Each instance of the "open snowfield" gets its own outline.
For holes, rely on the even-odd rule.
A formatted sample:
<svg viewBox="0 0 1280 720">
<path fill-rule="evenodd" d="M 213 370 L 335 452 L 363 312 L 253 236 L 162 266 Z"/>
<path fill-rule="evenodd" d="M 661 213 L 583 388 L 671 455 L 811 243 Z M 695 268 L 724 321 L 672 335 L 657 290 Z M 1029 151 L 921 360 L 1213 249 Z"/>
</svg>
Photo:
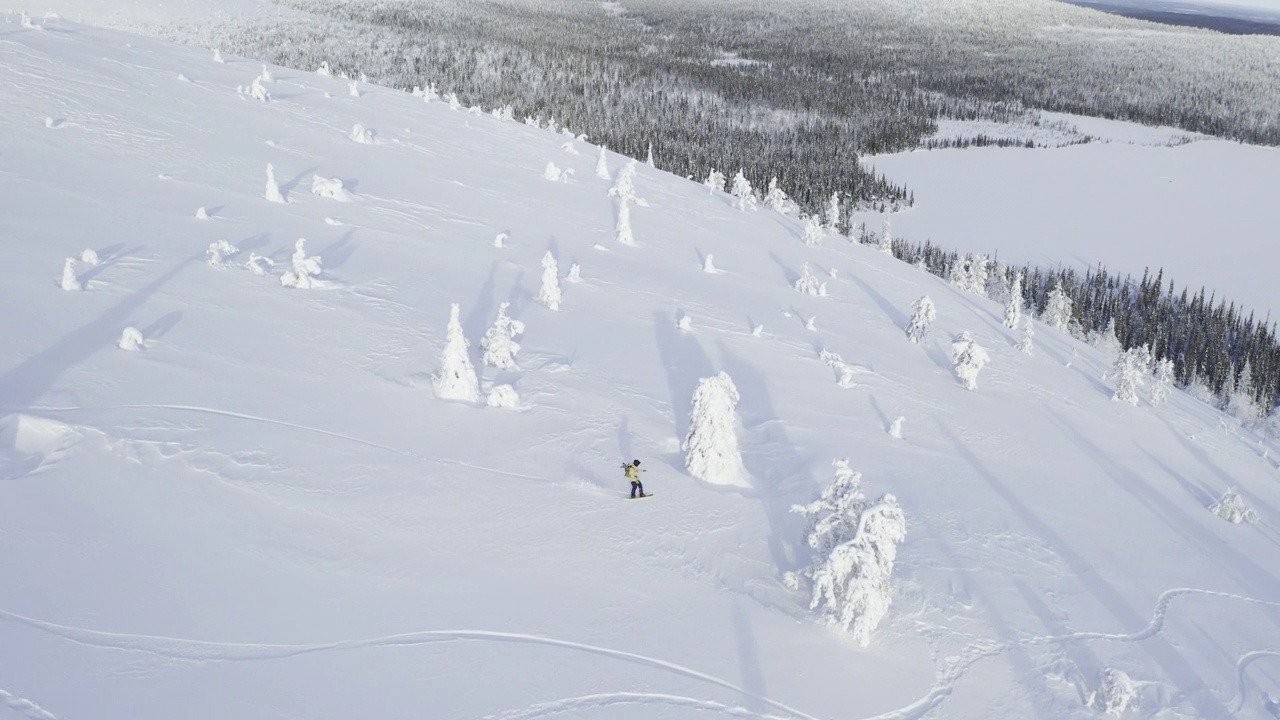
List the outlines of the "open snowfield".
<svg viewBox="0 0 1280 720">
<path fill-rule="evenodd" d="M 1044 128 L 969 127 L 967 123 L 952 123 L 941 128 L 948 137 L 967 137 L 982 131 L 993 136 L 1029 137 L 1049 143 L 1076 134 L 1098 139 L 1087 144 L 1035 149 L 991 147 L 908 152 L 865 159 L 865 163 L 915 191 L 916 205 L 894 217 L 893 228 L 901 236 L 965 252 L 997 255 L 1004 262 L 1052 267 L 1064 263 L 1081 269 L 1102 263 L 1109 271 L 1141 277 L 1145 268 L 1165 270 L 1164 278 L 1195 291 L 1202 287 L 1257 313 L 1258 319 L 1280 312 L 1274 268 L 1280 265 L 1280 246 L 1274 240 L 1280 221 L 1280 205 L 1274 198 L 1280 183 L 1280 149 L 1211 139 L 1175 130 L 1136 126 L 1126 123 L 1046 113 Z"/>
<path fill-rule="evenodd" d="M 588 143 L 391 90 L 275 67 L 265 103 L 246 94 L 261 64 L 55 19 L 16 23 L 0 24 L 0 673 L 0 720 L 70 719 L 633 718 L 1098 718 L 1105 677 L 1133 718 L 1273 718 L 1280 691 L 1280 518 L 1278 450 L 1179 391 L 1160 407 L 1113 402 L 1109 358 L 1039 323 L 1032 356 L 1019 352 L 997 305 L 841 237 L 807 248 L 799 223 L 765 211 L 740 212 L 729 196 L 640 165 L 632 218 L 637 248 L 614 242 L 616 204 Z M 871 495 L 894 492 L 908 518 L 888 615 L 866 649 L 808 611 L 809 598 L 781 581 L 811 560 L 793 504 L 809 502 L 832 480 L 832 459 L 847 456 Z M 688 476 L 681 450 L 698 379 L 727 371 L 741 393 L 739 439 L 750 488 L 709 485 Z M 485 389 L 511 383 L 520 396 L 517 409 L 438 399 L 432 385 L 454 302 Z M 481 367 L 479 341 L 503 303 L 526 327 L 516 369 Z M 959 385 L 948 356 L 953 335 L 967 329 L 992 356 L 973 393 Z M 538 303 L 544 254 L 551 251 L 562 279 L 577 262 L 582 282 L 565 282 L 558 312 Z M 324 266 L 310 290 L 281 286 L 299 237 Z M 921 346 L 903 335 L 912 302 L 928 293 L 939 319 Z M 1260 516 L 1256 523 L 1230 524 L 1207 510 L 1231 486 Z M 651 499 L 627 503 L 619 462 L 642 457 Z M 923 240 L 911 223 L 941 199 L 909 176 L 921 205 L 894 226 Z M 807 262 L 827 285 L 827 297 L 802 295 L 791 287 Z M 1200 203 L 1211 249 L 1232 209 Z M 1087 152 L 1183 152 L 1213 144 L 1167 150 L 1086 145 Z M 849 387 L 818 356 L 823 349 L 842 355 Z M 264 199 L 269 162 L 286 204 Z M 1164 217 L 1130 229 L 1163 242 Z M 119 348 L 126 327 L 140 330 L 143 348 Z M 221 239 L 236 247 L 212 265 L 207 248 Z M 548 162 L 573 173 L 563 182 L 546 180 Z M 964 227 L 933 239 L 965 247 Z M 372 144 L 352 141 L 356 123 L 372 131 Z"/>
</svg>

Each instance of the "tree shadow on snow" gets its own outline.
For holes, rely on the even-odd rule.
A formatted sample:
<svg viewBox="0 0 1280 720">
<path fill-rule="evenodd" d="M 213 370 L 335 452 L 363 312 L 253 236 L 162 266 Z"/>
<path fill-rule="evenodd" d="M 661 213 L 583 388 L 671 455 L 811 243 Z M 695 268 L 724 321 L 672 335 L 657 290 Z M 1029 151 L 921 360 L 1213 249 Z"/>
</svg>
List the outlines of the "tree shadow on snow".
<svg viewBox="0 0 1280 720">
<path fill-rule="evenodd" d="M 121 246 L 113 246 L 114 251 L 105 257 L 99 252 L 99 262 L 78 276 L 79 280 L 87 286 L 90 281 L 107 269 L 115 265 L 124 258 L 136 255 L 147 246 L 140 245 L 126 250 L 117 249 Z"/>
<path fill-rule="evenodd" d="M 676 436 L 682 440 L 687 436 L 694 392 L 700 379 L 714 375 L 715 371 L 708 357 L 692 334 L 677 329 L 677 316 L 659 310 L 654 312 L 654 324 L 655 342 L 666 377 L 671 399 L 670 403 L 674 417 Z"/>
<path fill-rule="evenodd" d="M 323 264 L 326 269 L 334 269 L 342 267 L 354 253 L 355 247 L 350 241 L 356 230 L 350 229 L 344 233 L 340 239 L 319 251 L 319 255 L 323 258 Z"/>
<path fill-rule="evenodd" d="M 873 300 L 897 327 L 905 329 L 909 323 L 909 318 L 891 302 L 876 290 L 865 282 L 855 274 L 850 274 L 853 283 L 857 286 Z"/>
<path fill-rule="evenodd" d="M 202 262 L 205 254 L 204 250 L 178 263 L 167 272 L 136 292 L 122 299 L 95 319 L 70 332 L 49 347 L 24 361 L 0 377 L 0 406 L 18 410 L 25 409 L 48 392 L 63 372 L 83 362 L 96 352 L 117 342 L 121 328 L 128 324 L 128 320 L 161 288 L 168 283 L 190 264 Z"/>
<path fill-rule="evenodd" d="M 143 338 L 150 339 L 156 339 L 161 338 L 176 326 L 183 318 L 183 311 L 173 311 L 161 317 L 142 330 Z"/>
<path fill-rule="evenodd" d="M 743 462 L 754 484 L 755 494 L 763 505 L 770 529 L 769 550 L 779 574 L 798 569 L 799 565 L 795 557 L 795 546 L 803 532 L 804 520 L 791 512 L 792 505 L 799 501 L 809 500 L 816 491 L 817 484 L 809 469 L 809 463 L 799 453 L 787 434 L 785 426 L 775 410 L 765 377 L 753 366 L 730 352 L 722 342 L 717 346 L 725 369 L 738 389 L 740 397 L 738 410 L 746 436 L 739 439 Z"/>
<path fill-rule="evenodd" d="M 989 470 L 945 424 L 939 423 L 940 431 L 949 438 L 957 449 L 957 456 L 966 460 L 1033 533 L 1047 543 L 1075 575 L 1078 581 L 1121 626 L 1135 632 L 1149 624 L 1149 610 L 1139 611 L 1129 604 L 1115 586 L 1105 580 L 1094 566 L 1073 550 L 1073 545 L 1033 512 L 996 474 Z M 1258 588 L 1257 578 L 1264 577 L 1270 579 L 1269 588 L 1259 596 L 1273 597 L 1278 594 L 1275 579 L 1255 563 L 1222 543 L 1195 520 L 1186 515 L 1171 501 L 1131 471 L 1118 465 L 1060 415 L 1050 410 L 1049 416 L 1061 430 L 1060 435 L 1072 441 L 1086 458 L 1093 462 L 1102 474 L 1165 520 L 1175 532 L 1206 547 L 1219 557 L 1232 559 L 1237 568 L 1248 567 L 1248 573 L 1239 573 L 1244 586 Z M 1232 715 L 1178 648 L 1158 634 L 1142 643 L 1141 648 L 1163 669 L 1165 674 L 1195 706 L 1200 716 L 1226 718 Z M 1272 615 L 1280 616 L 1280 611 L 1271 610 Z"/>
<path fill-rule="evenodd" d="M 278 185 L 282 195 L 287 199 L 289 194 L 301 183 L 303 179 L 315 174 L 319 167 L 312 167 L 299 173 L 287 182 Z"/>
</svg>

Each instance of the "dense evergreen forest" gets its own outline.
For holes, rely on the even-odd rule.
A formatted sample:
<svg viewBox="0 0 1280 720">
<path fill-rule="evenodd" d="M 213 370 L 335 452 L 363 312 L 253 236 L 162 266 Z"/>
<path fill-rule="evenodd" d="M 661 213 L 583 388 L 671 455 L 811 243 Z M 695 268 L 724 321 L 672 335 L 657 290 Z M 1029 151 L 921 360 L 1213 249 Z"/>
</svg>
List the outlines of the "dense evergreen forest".
<svg viewBox="0 0 1280 720">
<path fill-rule="evenodd" d="M 1027 144 L 1028 140 L 988 135 L 967 139 L 933 138 L 941 119 L 1033 122 L 1038 109 L 1167 125 L 1250 143 L 1280 145 L 1280 37 L 1227 35 L 1124 18 L 1049 0 L 793 0 L 782 3 L 710 0 L 276 0 L 302 18 L 264 20 L 181 31 L 216 46 L 290 67 L 315 68 L 325 61 L 336 72 L 434 96 L 588 136 L 592 141 L 680 175 L 702 179 L 714 169 L 731 176 L 740 169 L 757 189 L 775 180 L 802 213 L 820 213 L 836 192 L 846 214 L 853 209 L 891 210 L 913 202 L 910 190 L 862 167 L 859 156 L 924 147 Z M 1183 384 L 1206 387 L 1226 400 L 1244 381 L 1265 409 L 1278 398 L 1276 331 L 1203 293 L 1175 295 L 1150 278 L 1138 283 L 1105 273 L 1023 269 L 1028 305 L 1043 309 L 1044 293 L 1056 281 L 1073 296 L 1079 332 L 1095 332 L 1113 320 L 1122 345 L 1150 344 L 1157 357 L 1171 357 Z M 894 250 L 911 263 L 933 253 L 927 267 L 946 277 L 955 258 L 938 249 L 913 248 L 900 241 Z"/>
</svg>

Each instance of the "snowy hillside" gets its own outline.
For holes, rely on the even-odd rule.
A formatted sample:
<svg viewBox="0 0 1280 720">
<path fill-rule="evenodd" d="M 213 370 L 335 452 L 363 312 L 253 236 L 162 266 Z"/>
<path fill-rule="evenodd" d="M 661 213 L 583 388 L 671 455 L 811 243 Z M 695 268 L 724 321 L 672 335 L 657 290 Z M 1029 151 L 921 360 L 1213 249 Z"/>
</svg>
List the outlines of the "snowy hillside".
<svg viewBox="0 0 1280 720">
<path fill-rule="evenodd" d="M 0 719 L 153 718 L 1005 718 L 1257 718 L 1273 717 L 1280 692 L 1280 507 L 1276 450 L 1177 390 L 1160 407 L 1112 401 L 1111 359 L 1037 322 L 1030 356 L 1002 323 L 1003 308 L 866 247 L 832 235 L 810 248 L 798 223 L 766 211 L 740 211 L 730 196 L 640 165 L 629 211 L 636 247 L 616 242 L 619 200 L 609 195 L 624 159 L 605 153 L 610 180 L 596 176 L 598 148 L 558 134 L 366 84 L 260 64 L 49 18 L 0 25 L 0 279 Z M 815 500 L 845 456 L 871 495 L 896 494 L 906 518 L 887 615 L 866 649 L 809 610 L 809 595 L 783 583 L 812 560 L 794 504 Z M 707 484 L 688 475 L 682 450 L 698 380 L 724 371 L 740 393 L 737 434 L 749 488 Z M 453 302 L 484 392 L 506 383 L 518 394 L 515 408 L 440 399 L 430 377 L 439 371 Z M 502 307 L 525 327 L 515 368 L 482 365 L 480 341 Z M 969 392 L 952 370 L 952 339 L 966 330 L 991 356 Z M 905 336 L 912 304 L 928 294 L 938 318 L 920 345 Z M 1235 525 L 1208 510 L 1233 486 L 1257 519 Z M 642 458 L 649 500 L 628 502 L 619 462 Z M 563 290 L 558 311 L 540 301 L 548 252 Z M 796 291 L 807 262 L 826 295 Z"/>
</svg>

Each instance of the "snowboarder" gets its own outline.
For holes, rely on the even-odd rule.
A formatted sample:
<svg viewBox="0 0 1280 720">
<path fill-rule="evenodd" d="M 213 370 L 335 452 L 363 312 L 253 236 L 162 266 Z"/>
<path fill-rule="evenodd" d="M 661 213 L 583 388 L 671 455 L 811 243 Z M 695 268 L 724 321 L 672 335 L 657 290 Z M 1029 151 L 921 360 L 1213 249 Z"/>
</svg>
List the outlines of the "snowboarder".
<svg viewBox="0 0 1280 720">
<path fill-rule="evenodd" d="M 646 497 L 640 477 L 639 473 L 647 471 L 639 468 L 640 460 L 636 459 L 631 464 L 622 464 L 626 477 L 631 481 L 631 498 L 642 497 Z"/>
</svg>

